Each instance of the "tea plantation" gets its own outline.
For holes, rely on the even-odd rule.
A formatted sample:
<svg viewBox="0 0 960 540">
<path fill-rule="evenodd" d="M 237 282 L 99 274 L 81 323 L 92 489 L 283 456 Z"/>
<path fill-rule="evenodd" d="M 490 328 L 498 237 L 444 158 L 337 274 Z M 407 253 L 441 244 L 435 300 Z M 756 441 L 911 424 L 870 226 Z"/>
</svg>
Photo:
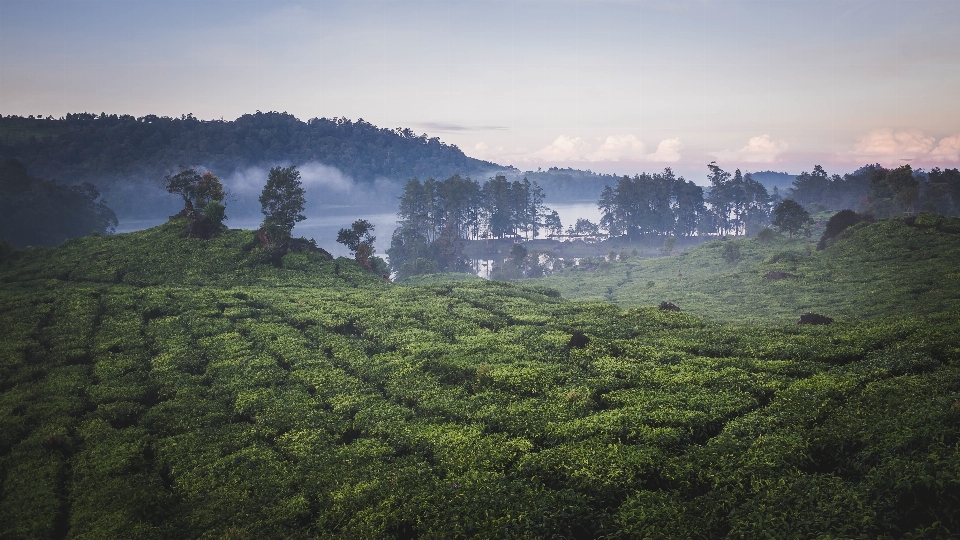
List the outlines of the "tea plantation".
<svg viewBox="0 0 960 540">
<path fill-rule="evenodd" d="M 554 289 L 475 280 L 396 285 L 365 273 L 354 262 L 309 252 L 287 254 L 278 267 L 255 245 L 253 231 L 231 231 L 211 240 L 181 238 L 182 222 L 117 236 L 77 238 L 57 248 L 14 251 L 0 260 L 0 538 L 806 538 L 810 537 L 887 538 L 954 537 L 960 532 L 960 319 L 955 300 L 933 291 L 956 288 L 956 251 L 937 257 L 940 275 L 902 274 L 900 281 L 927 301 L 905 302 L 882 313 L 862 297 L 903 294 L 892 280 L 870 292 L 865 262 L 885 252 L 858 247 L 845 256 L 865 263 L 818 280 L 818 255 L 738 265 L 743 289 L 767 285 L 753 280 L 766 266 L 792 271 L 826 291 L 844 282 L 860 292 L 864 317 L 840 316 L 827 326 L 721 324 L 683 312 L 564 300 Z M 866 235 L 877 242 L 906 230 L 918 261 L 955 233 L 884 221 L 860 230 L 823 253 Z M 710 282 L 706 267 L 698 282 Z"/>
<path fill-rule="evenodd" d="M 765 244 L 754 238 L 713 240 L 673 256 L 656 258 L 633 258 L 615 262 L 589 259 L 546 278 L 525 281 L 555 288 L 567 299 L 610 301 L 626 307 L 656 305 L 663 301 L 674 303 L 687 312 L 718 322 L 746 323 L 764 325 L 796 322 L 799 314 L 810 311 L 845 320 L 883 317 L 901 314 L 934 314 L 960 310 L 960 218 L 947 218 L 934 214 L 921 214 L 914 218 L 886 220 L 871 225 L 861 224 L 844 231 L 839 241 L 822 251 L 815 251 L 816 241 L 781 236 Z"/>
</svg>

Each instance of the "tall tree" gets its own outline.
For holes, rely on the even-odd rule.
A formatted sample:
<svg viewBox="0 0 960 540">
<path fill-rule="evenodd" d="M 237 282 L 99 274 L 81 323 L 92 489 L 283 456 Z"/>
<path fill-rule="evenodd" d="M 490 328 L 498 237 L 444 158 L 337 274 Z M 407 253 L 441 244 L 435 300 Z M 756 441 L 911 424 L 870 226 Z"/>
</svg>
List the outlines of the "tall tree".
<svg viewBox="0 0 960 540">
<path fill-rule="evenodd" d="M 714 161 L 707 165 L 710 172 L 708 176 L 711 186 L 706 201 L 710 206 L 713 219 L 713 225 L 716 231 L 720 234 L 724 234 L 730 231 L 731 227 L 731 221 L 730 216 L 733 203 L 733 198 L 730 187 L 730 182 L 731 174 L 721 169 Z"/>
<path fill-rule="evenodd" d="M 286 168 L 275 167 L 270 170 L 267 181 L 259 198 L 265 219 L 262 224 L 259 235 L 261 242 L 270 250 L 279 255 L 285 252 L 292 230 L 296 223 L 307 218 L 302 213 L 305 206 L 305 192 L 301 185 L 300 174 L 295 165 Z"/>
<path fill-rule="evenodd" d="M 681 177 L 676 180 L 673 187 L 674 197 L 674 209 L 676 216 L 674 233 L 679 236 L 692 236 L 702 229 L 702 223 L 707 213 L 703 195 L 703 188 L 690 181 L 686 181 Z"/>
<path fill-rule="evenodd" d="M 484 204 L 488 218 L 488 228 L 490 235 L 496 238 L 502 238 L 514 231 L 514 199 L 510 183 L 504 175 L 497 175 L 496 177 L 485 182 L 482 189 Z"/>
</svg>

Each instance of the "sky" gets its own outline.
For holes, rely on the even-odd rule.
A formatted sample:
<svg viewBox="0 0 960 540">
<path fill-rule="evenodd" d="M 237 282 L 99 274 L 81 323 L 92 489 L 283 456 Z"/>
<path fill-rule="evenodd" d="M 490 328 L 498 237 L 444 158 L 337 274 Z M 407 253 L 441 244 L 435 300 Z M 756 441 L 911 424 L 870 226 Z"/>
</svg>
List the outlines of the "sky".
<svg viewBox="0 0 960 540">
<path fill-rule="evenodd" d="M 143 0 L 0 0 L 0 114 L 58 116 L 78 112 L 178 116 L 189 113 L 203 119 L 231 119 L 256 111 L 288 111 L 303 120 L 316 117 L 360 119 L 386 128 L 407 127 L 458 146 L 468 155 L 527 170 L 557 166 L 620 174 L 658 171 L 667 166 L 697 183 L 706 182 L 706 164 L 714 160 L 727 170 L 801 172 L 819 163 L 830 173 L 850 172 L 867 163 L 928 168 L 960 166 L 960 0 L 715 0 L 683 1 L 355 0 L 345 1 Z"/>
</svg>

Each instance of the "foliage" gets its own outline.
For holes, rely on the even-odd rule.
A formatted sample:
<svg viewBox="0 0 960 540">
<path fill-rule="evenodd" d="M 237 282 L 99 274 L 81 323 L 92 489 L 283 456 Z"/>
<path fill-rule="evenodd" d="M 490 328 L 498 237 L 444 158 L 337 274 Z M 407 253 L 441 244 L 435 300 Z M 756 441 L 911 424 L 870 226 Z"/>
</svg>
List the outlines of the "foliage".
<svg viewBox="0 0 960 540">
<path fill-rule="evenodd" d="M 186 211 L 201 210 L 211 202 L 222 202 L 225 197 L 223 187 L 218 178 L 209 171 L 201 174 L 194 169 L 182 169 L 175 175 L 166 175 L 163 184 L 165 189 L 172 194 L 178 194 L 183 198 Z"/>
<path fill-rule="evenodd" d="M 128 182 L 132 174 L 160 177 L 170 163 L 199 163 L 228 175 L 246 168 L 282 162 L 293 163 L 322 162 L 361 182 L 371 182 L 378 177 L 401 178 L 470 174 L 496 168 L 495 164 L 467 157 L 458 147 L 442 143 L 438 138 L 415 134 L 409 129 L 379 128 L 361 119 L 354 121 L 344 118 L 318 118 L 302 121 L 287 113 L 257 111 L 230 121 L 204 121 L 187 114 L 177 118 L 149 115 L 137 118 L 127 115 L 68 114 L 63 119 L 31 119 L 10 115 L 0 118 L 0 156 L 20 158 L 33 171 L 43 176 L 92 181 Z M 32 136 L 8 136 L 27 132 Z"/>
<path fill-rule="evenodd" d="M 295 166 L 284 168 L 278 166 L 271 169 L 266 183 L 259 198 L 264 216 L 263 227 L 267 229 L 276 228 L 289 234 L 297 222 L 307 219 L 302 213 L 305 205 L 305 194 L 300 178 L 300 174 Z"/>
<path fill-rule="evenodd" d="M 343 244 L 352 252 L 357 252 L 362 244 L 372 245 L 376 238 L 371 235 L 375 227 L 368 220 L 360 219 L 354 222 L 350 229 L 340 229 L 337 238 L 337 242 Z"/>
<path fill-rule="evenodd" d="M 211 240 L 181 238 L 177 222 L 139 233 L 77 239 L 53 250 L 18 251 L 0 263 L 0 490 L 0 537 L 137 537 L 141 538 L 302 537 L 544 538 L 549 537 L 886 537 L 949 536 L 960 527 L 960 370 L 956 364 L 960 337 L 956 305 L 947 303 L 925 318 L 898 311 L 897 316 L 816 327 L 719 325 L 679 312 L 564 301 L 554 289 L 475 280 L 406 286 L 389 285 L 348 259 L 331 260 L 309 251 L 286 254 L 281 268 L 267 264 L 250 231 L 231 231 Z M 922 246 L 957 226 L 955 221 L 924 215 L 914 220 L 855 226 L 851 236 L 813 257 L 857 243 L 860 235 L 893 245 L 907 232 Z M 743 244 L 746 258 L 754 257 L 753 240 L 727 240 Z M 720 246 L 703 245 L 713 259 Z"/>
<path fill-rule="evenodd" d="M 665 234 L 692 235 L 697 231 L 699 222 L 707 212 L 703 202 L 703 189 L 691 182 L 687 182 L 681 177 L 676 177 L 669 167 L 661 173 L 651 174 L 644 173 L 632 177 L 624 176 L 617 181 L 616 187 L 605 186 L 598 203 L 602 214 L 600 225 L 612 236 L 626 236 L 631 238 L 646 234 L 660 235 Z"/>
<path fill-rule="evenodd" d="M 550 277 L 533 281 L 561 291 L 565 298 L 596 301 L 605 299 L 627 307 L 655 305 L 664 300 L 682 306 L 685 312 L 723 322 L 764 325 L 794 323 L 802 312 L 813 311 L 844 320 L 882 317 L 898 313 L 926 315 L 960 309 L 960 280 L 955 279 L 960 262 L 960 220 L 925 213 L 913 218 L 860 223 L 843 231 L 828 248 L 818 251 L 810 244 L 778 236 L 765 245 L 757 239 L 712 240 L 670 257 L 634 258 L 604 268 L 580 259 L 579 264 L 553 273 Z M 724 262 L 723 253 L 727 245 L 739 245 L 741 257 L 734 265 Z M 792 279 L 772 280 L 765 278 L 769 272 L 792 274 Z"/>
<path fill-rule="evenodd" d="M 178 216 L 187 218 L 186 232 L 188 237 L 199 238 L 209 238 L 221 232 L 223 221 L 226 217 L 223 201 L 226 196 L 221 181 L 209 171 L 202 174 L 193 169 L 182 169 L 177 175 L 166 175 L 163 184 L 164 188 L 170 193 L 180 195 L 184 201 L 184 208 Z"/>
<path fill-rule="evenodd" d="M 433 260 L 440 271 L 464 271 L 468 268 L 462 258 L 464 240 L 484 238 L 517 238 L 521 235 L 536 239 L 543 230 L 555 232 L 562 229 L 558 215 L 543 205 L 543 191 L 537 183 L 526 180 L 510 182 L 501 174 L 483 184 L 455 175 L 442 181 L 412 179 L 407 181 L 400 199 L 398 213 L 398 226 L 393 235 L 388 253 L 393 268 L 401 274 L 408 275 L 402 268 L 412 269 L 410 262 L 419 259 Z"/>
<path fill-rule="evenodd" d="M 371 235 L 375 227 L 369 221 L 362 219 L 354 221 L 350 229 L 340 229 L 338 233 L 337 242 L 343 244 L 353 253 L 358 263 L 372 272 L 377 273 L 382 269 L 373 267 L 370 260 L 375 251 L 374 247 L 375 237 Z"/>
<path fill-rule="evenodd" d="M 877 164 L 864 166 L 852 173 L 841 176 L 836 174 L 829 176 L 818 164 L 811 173 L 804 172 L 796 177 L 787 195 L 812 211 L 852 209 L 875 215 L 880 218 L 894 217 L 918 210 L 956 216 L 960 209 L 955 203 L 960 195 L 960 172 L 956 169 L 945 169 L 935 168 L 929 172 L 915 171 L 908 165 L 893 169 L 887 169 Z"/>
<path fill-rule="evenodd" d="M 767 227 L 762 227 L 757 233 L 755 237 L 759 242 L 765 245 L 769 244 L 775 239 L 777 232 L 771 228 Z"/>
<path fill-rule="evenodd" d="M 34 246 L 55 246 L 69 238 L 86 235 L 95 232 L 99 234 L 111 234 L 118 223 L 116 215 L 100 197 L 100 192 L 94 185 L 87 183 L 75 186 L 68 186 L 52 181 L 46 181 L 30 176 L 22 163 L 11 158 L 0 165 L 0 239 L 7 240 L 17 247 Z"/>
<path fill-rule="evenodd" d="M 784 199 L 773 209 L 774 217 L 772 224 L 782 232 L 787 232 L 792 240 L 793 235 L 803 229 L 811 220 L 808 212 L 798 203 L 791 199 Z"/>
<path fill-rule="evenodd" d="M 708 165 L 711 188 L 706 200 L 710 205 L 713 222 L 712 230 L 722 235 L 731 233 L 735 236 L 749 234 L 749 229 L 757 230 L 761 224 L 766 222 L 769 213 L 770 199 L 765 187 L 753 179 L 749 173 L 743 175 L 738 168 L 732 176 L 713 162 Z M 711 230 L 711 228 L 702 226 L 700 230 Z"/>
<path fill-rule="evenodd" d="M 859 214 L 849 209 L 844 209 L 834 215 L 827 221 L 825 229 L 816 249 L 821 250 L 833 244 L 840 235 L 848 228 L 861 222 L 872 222 L 872 216 L 863 214 Z"/>
</svg>

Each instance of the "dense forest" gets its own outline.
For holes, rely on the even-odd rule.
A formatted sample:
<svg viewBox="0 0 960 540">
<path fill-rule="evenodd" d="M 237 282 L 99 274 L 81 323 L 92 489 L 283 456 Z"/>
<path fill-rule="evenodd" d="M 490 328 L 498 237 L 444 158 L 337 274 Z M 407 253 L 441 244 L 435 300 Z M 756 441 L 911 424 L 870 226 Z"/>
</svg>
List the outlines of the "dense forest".
<svg viewBox="0 0 960 540">
<path fill-rule="evenodd" d="M 249 166 L 283 163 L 301 164 L 314 161 L 335 167 L 357 181 L 370 182 L 377 178 L 444 177 L 457 173 L 466 175 L 503 168 L 495 164 L 468 157 L 458 148 L 426 135 L 417 135 L 408 128 L 379 128 L 363 120 L 315 118 L 304 122 L 287 113 L 257 112 L 229 121 L 217 120 L 205 121 L 186 114 L 180 118 L 79 113 L 59 119 L 10 116 L 0 117 L 0 157 L 20 159 L 35 175 L 75 182 L 145 175 L 159 177 L 177 165 L 202 165 L 224 176 Z"/>
<path fill-rule="evenodd" d="M 101 197 L 97 187 L 89 183 L 70 186 L 33 177 L 29 174 L 24 164 L 14 159 L 9 159 L 0 164 L 0 241 L 10 242 L 15 247 L 38 246 L 55 246 L 69 238 L 91 234 L 109 234 L 113 232 L 118 222 L 115 214 Z"/>
<path fill-rule="evenodd" d="M 4 538 L 114 537 L 135 538 L 435 538 L 950 537 L 960 530 L 960 334 L 955 276 L 960 222 L 923 213 L 916 218 L 857 225 L 850 235 L 809 257 L 866 270 L 875 262 L 845 258 L 844 253 L 940 254 L 941 284 L 917 281 L 928 274 L 901 274 L 905 289 L 932 286 L 941 303 L 901 303 L 898 295 L 863 293 L 873 307 L 867 318 L 839 313 L 831 325 L 715 323 L 675 309 L 564 301 L 555 289 L 485 281 L 439 283 L 415 287 L 390 284 L 349 259 L 293 249 L 276 262 L 251 231 L 226 231 L 210 239 L 189 238 L 183 218 L 141 232 L 69 240 L 57 248 L 12 251 L 0 257 L 0 534 Z M 776 280 L 781 295 L 792 295 L 798 280 Z M 728 240 L 776 252 L 786 248 L 743 239 Z"/>
</svg>

